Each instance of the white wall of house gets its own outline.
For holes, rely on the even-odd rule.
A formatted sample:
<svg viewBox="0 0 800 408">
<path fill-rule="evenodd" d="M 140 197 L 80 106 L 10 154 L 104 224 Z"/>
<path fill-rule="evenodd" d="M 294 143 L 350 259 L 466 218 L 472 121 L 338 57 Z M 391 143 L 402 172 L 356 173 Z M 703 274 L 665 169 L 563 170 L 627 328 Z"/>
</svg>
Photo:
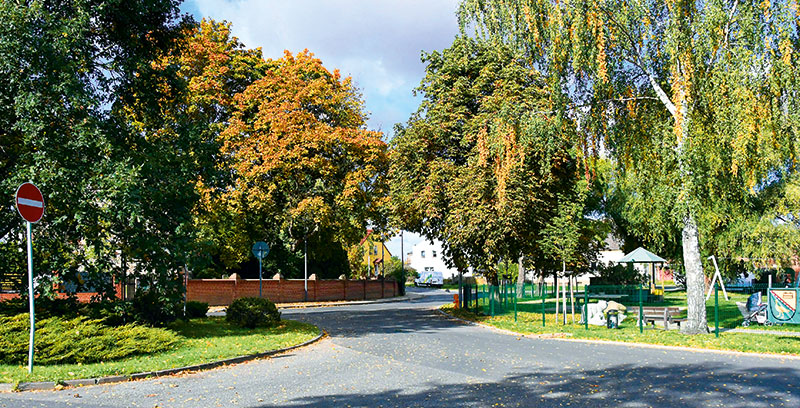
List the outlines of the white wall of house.
<svg viewBox="0 0 800 408">
<path fill-rule="evenodd" d="M 424 240 L 413 246 L 411 251 L 408 256 L 408 265 L 419 272 L 428 271 L 437 271 L 442 273 L 445 279 L 449 279 L 458 276 L 458 271 L 454 268 L 448 268 L 444 260 L 441 242 L 437 241 L 431 242 Z"/>
<path fill-rule="evenodd" d="M 623 251 L 618 249 L 614 250 L 606 250 L 600 251 L 597 258 L 598 262 L 604 264 L 604 265 L 615 264 L 625 255 Z"/>
</svg>

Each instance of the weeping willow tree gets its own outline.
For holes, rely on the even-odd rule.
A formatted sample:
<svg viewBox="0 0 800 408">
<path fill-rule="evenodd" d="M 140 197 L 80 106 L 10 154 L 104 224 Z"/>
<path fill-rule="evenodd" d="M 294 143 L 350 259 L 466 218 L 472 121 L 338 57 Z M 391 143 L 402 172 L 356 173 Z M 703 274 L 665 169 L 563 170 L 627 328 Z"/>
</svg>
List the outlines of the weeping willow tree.
<svg viewBox="0 0 800 408">
<path fill-rule="evenodd" d="M 746 2 L 735 0 L 688 1 L 620 0 L 463 0 L 458 10 L 462 31 L 505 42 L 521 50 L 546 77 L 552 93 L 560 97 L 559 109 L 579 123 L 585 157 L 591 157 L 606 149 L 617 160 L 619 182 L 627 187 L 627 205 L 641 236 L 650 241 L 680 240 L 687 287 L 688 323 L 681 328 L 686 334 L 707 332 L 702 257 L 713 246 L 767 253 L 774 237 L 796 236 L 795 186 L 799 114 L 798 51 L 800 12 L 797 0 Z M 746 234 L 744 239 L 736 239 L 737 232 Z M 778 219 L 788 215 L 788 223 Z"/>
</svg>

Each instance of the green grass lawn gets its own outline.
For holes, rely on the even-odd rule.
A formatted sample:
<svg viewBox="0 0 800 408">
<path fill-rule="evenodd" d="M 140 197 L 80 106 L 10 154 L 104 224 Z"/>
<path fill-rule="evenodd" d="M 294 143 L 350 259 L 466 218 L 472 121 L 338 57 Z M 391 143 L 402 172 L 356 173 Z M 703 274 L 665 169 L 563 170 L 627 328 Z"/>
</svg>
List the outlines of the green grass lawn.
<svg viewBox="0 0 800 408">
<path fill-rule="evenodd" d="M 117 375 L 122 375 L 161 370 L 216 361 L 223 359 L 275 350 L 299 344 L 314 338 L 319 332 L 317 327 L 309 324 L 288 320 L 283 320 L 279 326 L 271 328 L 243 329 L 227 323 L 224 318 L 211 317 L 203 319 L 194 319 L 188 322 L 179 321 L 168 327 L 178 334 L 180 341 L 172 350 L 156 354 L 131 357 L 120 360 L 90 364 L 73 364 L 42 366 L 34 365 L 33 374 L 28 374 L 26 365 L 0 365 L 0 382 L 9 382 L 54 381 Z"/>
<path fill-rule="evenodd" d="M 643 343 L 661 345 L 748 352 L 800 355 L 800 337 L 761 334 L 737 333 L 721 333 L 718 339 L 713 333 L 702 335 L 684 335 L 675 330 L 665 331 L 661 329 L 646 329 L 640 334 L 636 319 L 628 319 L 623 322 L 620 329 L 611 329 L 590 325 L 588 330 L 581 324 L 577 324 L 580 317 L 576 309 L 575 324 L 571 324 L 572 318 L 568 315 L 568 325 L 556 324 L 554 313 L 545 313 L 546 326 L 542 328 L 542 315 L 539 308 L 536 312 L 522 311 L 518 304 L 518 314 L 516 323 L 512 312 L 492 317 L 479 315 L 463 310 L 455 310 L 451 304 L 442 306 L 443 311 L 464 319 L 483 323 L 488 325 L 522 334 L 540 334 L 569 333 L 571 338 Z"/>
</svg>

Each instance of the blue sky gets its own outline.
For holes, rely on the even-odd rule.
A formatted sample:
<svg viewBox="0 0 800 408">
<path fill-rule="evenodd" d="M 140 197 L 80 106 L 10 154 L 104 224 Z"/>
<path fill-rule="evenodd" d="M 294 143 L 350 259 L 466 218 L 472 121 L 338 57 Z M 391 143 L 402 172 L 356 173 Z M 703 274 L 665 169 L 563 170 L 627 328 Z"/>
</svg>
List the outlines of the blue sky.
<svg viewBox="0 0 800 408">
<path fill-rule="evenodd" d="M 297 53 L 307 48 L 319 58 L 329 70 L 339 69 L 343 75 L 351 76 L 362 93 L 369 114 L 368 127 L 372 130 L 380 130 L 389 138 L 395 123 L 405 123 L 421 101 L 411 93 L 423 77 L 424 67 L 420 60 L 421 51 L 440 50 L 450 45 L 458 31 L 455 11 L 459 0 L 339 0 L 335 1 L 315 0 L 187 0 L 180 8 L 199 20 L 205 17 L 232 23 L 233 33 L 249 48 L 261 47 L 265 58 L 281 58 L 285 49 Z M 405 252 L 422 239 L 417 234 L 405 233 Z M 400 254 L 400 240 L 396 238 L 386 244 L 394 256 Z"/>
<path fill-rule="evenodd" d="M 335 1 L 313 0 L 190 0 L 184 2 L 181 8 L 199 20 L 204 17 L 231 22 L 234 33 L 246 47 L 261 47 L 266 58 L 281 58 L 285 49 L 297 53 L 307 48 L 319 58 L 328 69 L 338 69 L 345 75 L 351 76 L 363 95 L 370 118 L 368 123 L 369 129 L 382 131 L 390 138 L 394 123 L 404 123 L 419 104 L 419 98 L 413 96 L 412 91 L 422 79 L 424 66 L 420 61 L 421 51 L 441 50 L 451 44 L 458 30 L 455 12 L 458 0 L 339 0 Z"/>
</svg>

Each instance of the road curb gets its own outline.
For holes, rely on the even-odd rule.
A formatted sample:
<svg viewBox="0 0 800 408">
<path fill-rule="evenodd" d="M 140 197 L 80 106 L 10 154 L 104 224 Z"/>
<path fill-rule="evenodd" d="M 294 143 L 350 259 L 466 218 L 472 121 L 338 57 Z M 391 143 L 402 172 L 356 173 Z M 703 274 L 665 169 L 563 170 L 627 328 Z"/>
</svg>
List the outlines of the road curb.
<svg viewBox="0 0 800 408">
<path fill-rule="evenodd" d="M 422 295 L 413 295 L 407 294 L 407 295 L 389 298 L 385 298 L 372 300 L 348 301 L 325 303 L 303 304 L 291 304 L 278 307 L 280 310 L 289 309 L 300 309 L 322 307 L 332 307 L 356 305 L 390 303 L 408 301 L 416 300 L 422 298 Z"/>
<path fill-rule="evenodd" d="M 800 355 L 786 355 L 770 353 L 766 353 L 744 352 L 732 350 L 708 349 L 693 348 L 684 346 L 674 346 L 645 343 L 604 340 L 571 338 L 572 334 L 568 333 L 526 334 L 519 333 L 505 329 L 501 329 L 493 326 L 460 318 L 436 308 L 435 310 L 447 317 L 469 325 L 478 326 L 492 330 L 503 334 L 535 339 L 548 339 L 596 344 L 621 345 L 643 348 L 651 348 L 664 350 L 683 351 L 687 351 L 699 353 L 709 353 L 751 357 L 795 360 L 800 361 Z"/>
<path fill-rule="evenodd" d="M 163 377 L 187 372 L 202 371 L 224 366 L 236 364 L 271 356 L 311 345 L 324 337 L 326 333 L 319 327 L 319 332 L 316 337 L 300 344 L 280 349 L 253 354 L 235 357 L 217 361 L 175 368 L 130 374 L 84 379 L 63 380 L 56 382 L 51 381 L 41 382 L 21 382 L 17 384 L 9 383 L 0 383 L 0 392 L 19 391 L 29 391 L 58 390 L 71 387 L 78 387 L 132 381 L 149 378 Z"/>
</svg>

